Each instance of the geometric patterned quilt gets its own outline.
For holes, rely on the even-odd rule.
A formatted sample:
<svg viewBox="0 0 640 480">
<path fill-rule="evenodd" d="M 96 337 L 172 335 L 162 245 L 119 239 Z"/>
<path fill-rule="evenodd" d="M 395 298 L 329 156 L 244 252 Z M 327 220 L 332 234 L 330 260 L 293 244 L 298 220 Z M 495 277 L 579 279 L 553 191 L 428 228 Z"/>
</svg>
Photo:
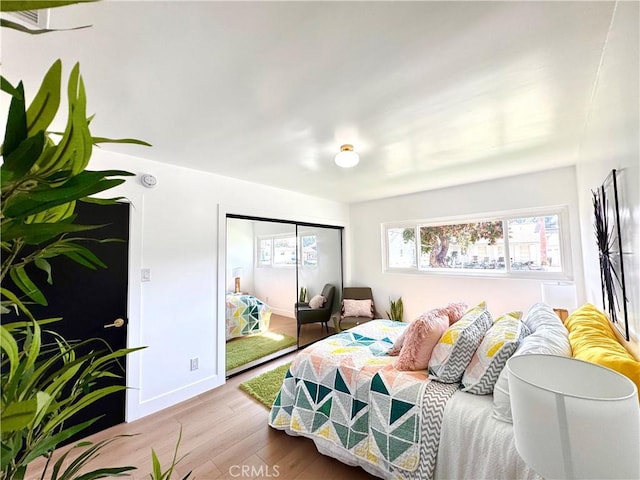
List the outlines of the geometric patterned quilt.
<svg viewBox="0 0 640 480">
<path fill-rule="evenodd" d="M 226 340 L 233 338 L 262 333 L 268 331 L 272 311 L 268 305 L 252 295 L 229 293 L 226 296 L 225 308 L 226 330 Z"/>
<path fill-rule="evenodd" d="M 269 415 L 269 426 L 311 438 L 323 438 L 356 457 L 389 472 L 389 478 L 413 478 L 419 473 L 420 478 L 431 478 L 438 448 L 440 427 L 446 402 L 460 386 L 456 384 L 448 385 L 429 380 L 427 371 L 397 371 L 393 365 L 396 358 L 385 354 L 408 324 L 389 320 L 373 320 L 315 343 L 299 353 L 293 361 Z"/>
</svg>

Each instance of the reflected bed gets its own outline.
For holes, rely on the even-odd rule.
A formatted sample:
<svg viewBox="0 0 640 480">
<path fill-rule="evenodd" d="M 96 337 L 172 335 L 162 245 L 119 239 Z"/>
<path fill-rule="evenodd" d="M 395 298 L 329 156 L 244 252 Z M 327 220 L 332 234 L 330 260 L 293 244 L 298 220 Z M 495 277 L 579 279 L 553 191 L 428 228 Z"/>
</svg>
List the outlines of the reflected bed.
<svg viewBox="0 0 640 480">
<path fill-rule="evenodd" d="M 226 293 L 225 308 L 226 340 L 261 333 L 268 331 L 272 311 L 270 307 L 258 298 L 252 295 L 237 293 Z"/>
</svg>

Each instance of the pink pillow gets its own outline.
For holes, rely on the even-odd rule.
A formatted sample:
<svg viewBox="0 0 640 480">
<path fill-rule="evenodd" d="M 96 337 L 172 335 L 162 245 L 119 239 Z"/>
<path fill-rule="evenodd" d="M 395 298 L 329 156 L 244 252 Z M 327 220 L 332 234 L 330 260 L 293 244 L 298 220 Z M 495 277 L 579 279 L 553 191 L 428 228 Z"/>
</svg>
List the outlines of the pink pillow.
<svg viewBox="0 0 640 480">
<path fill-rule="evenodd" d="M 373 318 L 373 304 L 371 299 L 355 300 L 357 299 L 343 299 L 343 309 L 342 318 L 349 317 L 364 317 Z"/>
<path fill-rule="evenodd" d="M 454 303 L 449 303 L 446 307 L 434 309 L 428 312 L 425 312 L 421 317 L 431 312 L 436 312 L 440 315 L 448 317 L 449 326 L 456 322 L 465 314 L 468 309 L 468 304 L 461 302 L 456 302 Z M 386 354 L 390 356 L 396 356 L 400 354 L 408 328 L 408 326 L 395 341 L 391 349 Z"/>
<path fill-rule="evenodd" d="M 399 355 L 394 367 L 398 370 L 421 370 L 427 368 L 433 350 L 440 338 L 449 326 L 449 318 L 436 310 L 436 309 L 422 315 L 411 323 L 405 331 L 404 342 Z"/>
<path fill-rule="evenodd" d="M 453 303 L 449 303 L 445 308 L 435 309 L 438 313 L 446 315 L 448 317 L 449 325 L 450 326 L 462 318 L 468 309 L 468 304 L 461 302 L 455 302 Z"/>
</svg>

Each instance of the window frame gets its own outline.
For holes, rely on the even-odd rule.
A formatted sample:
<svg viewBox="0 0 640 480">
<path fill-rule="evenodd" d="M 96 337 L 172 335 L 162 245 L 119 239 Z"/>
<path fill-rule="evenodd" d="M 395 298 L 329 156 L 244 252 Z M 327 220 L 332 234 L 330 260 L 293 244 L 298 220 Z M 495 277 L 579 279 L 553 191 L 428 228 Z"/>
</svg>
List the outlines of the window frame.
<svg viewBox="0 0 640 480">
<path fill-rule="evenodd" d="M 566 204 L 536 208 L 512 210 L 426 219 L 389 222 L 381 223 L 382 268 L 383 274 L 400 274 L 438 276 L 453 276 L 491 278 L 516 278 L 542 280 L 573 280 L 573 267 L 571 255 L 570 226 L 569 208 Z M 432 268 L 425 270 L 420 268 L 420 259 L 421 245 L 419 231 L 420 227 L 436 226 L 495 221 L 503 221 L 505 260 L 513 256 L 508 236 L 508 222 L 512 219 L 552 215 L 558 215 L 558 226 L 559 248 L 561 256 L 561 272 L 552 272 L 541 270 L 516 270 L 511 268 L 511 262 L 506 261 L 504 270 L 486 269 L 440 268 Z M 416 230 L 415 253 L 415 266 L 407 267 L 389 267 L 388 229 L 404 229 L 411 228 Z"/>
<path fill-rule="evenodd" d="M 318 258 L 315 263 L 310 263 L 303 259 L 301 263 L 302 243 L 302 238 L 312 237 L 316 237 L 317 244 L 317 237 L 315 234 L 307 235 L 293 235 L 287 233 L 283 234 L 259 235 L 255 237 L 255 262 L 256 268 L 272 268 L 281 269 L 294 268 L 317 269 Z M 275 261 L 276 240 L 282 239 L 294 239 L 295 243 L 296 261 L 293 263 L 282 264 Z M 269 241 L 271 252 L 269 262 L 262 262 L 261 257 L 262 241 Z"/>
</svg>

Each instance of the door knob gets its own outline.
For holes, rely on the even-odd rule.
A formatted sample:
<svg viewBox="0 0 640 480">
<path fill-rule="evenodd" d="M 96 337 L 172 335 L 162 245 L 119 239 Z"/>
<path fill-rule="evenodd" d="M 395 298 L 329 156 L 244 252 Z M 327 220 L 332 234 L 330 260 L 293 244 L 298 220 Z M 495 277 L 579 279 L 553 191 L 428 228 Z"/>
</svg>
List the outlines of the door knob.
<svg viewBox="0 0 640 480">
<path fill-rule="evenodd" d="M 125 320 L 121 318 L 116 318 L 113 323 L 104 325 L 104 328 L 111 328 L 113 327 L 118 328 L 122 327 L 125 323 Z"/>
</svg>

